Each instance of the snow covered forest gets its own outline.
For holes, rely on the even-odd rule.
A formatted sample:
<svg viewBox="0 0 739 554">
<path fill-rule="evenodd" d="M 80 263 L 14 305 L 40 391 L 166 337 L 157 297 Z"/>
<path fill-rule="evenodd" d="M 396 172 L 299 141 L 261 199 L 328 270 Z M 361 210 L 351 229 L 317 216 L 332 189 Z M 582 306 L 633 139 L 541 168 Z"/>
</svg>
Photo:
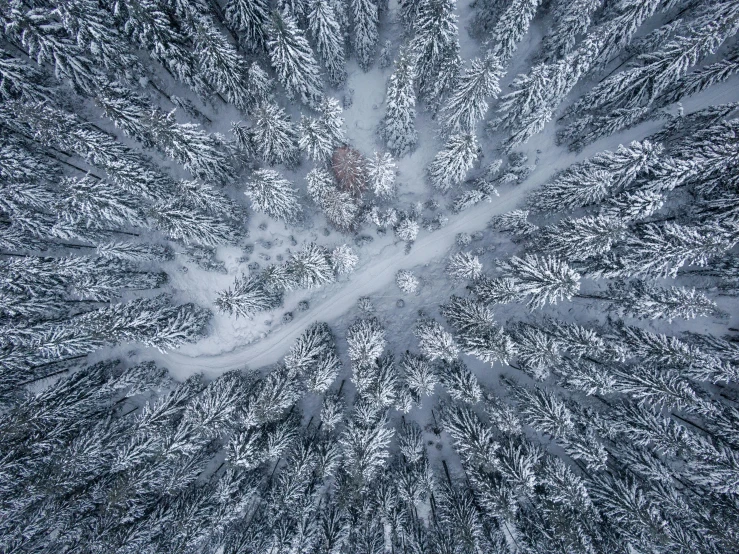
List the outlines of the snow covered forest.
<svg viewBox="0 0 739 554">
<path fill-rule="evenodd" d="M 181 554 L 728 554 L 739 547 L 739 0 L 0 0 L 0 553 Z"/>
</svg>

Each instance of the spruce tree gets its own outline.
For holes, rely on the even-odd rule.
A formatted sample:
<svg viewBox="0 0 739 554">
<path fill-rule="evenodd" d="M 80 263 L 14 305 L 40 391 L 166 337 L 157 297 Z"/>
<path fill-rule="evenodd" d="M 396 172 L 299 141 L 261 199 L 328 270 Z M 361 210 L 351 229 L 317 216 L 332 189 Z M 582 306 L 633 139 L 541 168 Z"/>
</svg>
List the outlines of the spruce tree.
<svg viewBox="0 0 739 554">
<path fill-rule="evenodd" d="M 473 280 L 479 277 L 482 273 L 482 265 L 477 257 L 468 252 L 461 252 L 451 257 L 446 269 L 447 273 L 454 279 L 462 279 Z"/>
<path fill-rule="evenodd" d="M 281 302 L 281 297 L 267 288 L 262 280 L 257 276 L 237 276 L 232 287 L 224 291 L 221 291 L 215 301 L 215 305 L 220 311 L 239 316 L 250 317 L 258 312 L 268 310 L 278 306 Z"/>
<path fill-rule="evenodd" d="M 419 339 L 419 347 L 424 355 L 430 360 L 442 359 L 450 363 L 455 360 L 460 351 L 451 334 L 445 330 L 437 321 L 427 318 L 423 318 L 418 320 L 414 328 L 414 335 Z"/>
<path fill-rule="evenodd" d="M 483 119 L 488 109 L 488 100 L 500 92 L 498 82 L 502 76 L 502 68 L 498 58 L 490 51 L 483 60 L 477 59 L 472 60 L 470 67 L 463 72 L 455 89 L 442 109 L 441 114 L 441 123 L 445 130 L 450 133 L 465 132 L 474 132 L 476 123 Z"/>
<path fill-rule="evenodd" d="M 549 303 L 556 303 L 560 300 L 569 299 L 580 290 L 580 275 L 569 267 L 567 263 L 551 256 L 543 257 L 527 255 L 523 258 L 513 257 L 498 264 L 502 271 L 502 277 L 491 280 L 478 280 L 473 287 L 475 294 L 483 301 L 487 303 L 504 303 L 522 300 L 530 296 L 527 303 L 531 309 L 540 308 Z"/>
<path fill-rule="evenodd" d="M 245 83 L 247 72 L 246 60 L 237 53 L 236 49 L 216 27 L 210 18 L 200 17 L 193 21 L 192 28 L 194 32 L 194 50 L 202 75 L 228 102 L 233 104 L 238 108 L 244 110 L 248 104 L 248 95 L 245 90 Z"/>
<path fill-rule="evenodd" d="M 375 195 L 381 198 L 391 198 L 395 196 L 395 178 L 396 166 L 390 154 L 381 155 L 376 152 L 373 157 L 369 160 L 367 169 L 370 186 Z"/>
<path fill-rule="evenodd" d="M 321 57 L 330 82 L 334 86 L 339 87 L 346 79 L 344 41 L 340 25 L 335 12 L 334 4 L 329 0 L 312 0 L 308 15 L 309 31 L 316 45 L 316 50 Z"/>
<path fill-rule="evenodd" d="M 707 55 L 713 52 L 729 37 L 739 32 L 739 12 L 734 2 L 718 2 L 710 11 L 706 10 L 693 20 L 689 20 L 680 34 L 647 55 L 642 55 L 643 65 L 620 72 L 602 81 L 571 108 L 571 113 L 576 113 L 581 120 L 588 119 L 587 123 L 579 120 L 572 123 L 580 129 L 585 125 L 592 127 L 587 134 L 588 143 L 607 133 L 610 134 L 629 125 L 629 119 L 635 116 L 640 119 L 666 89 L 686 74 L 689 69 Z"/>
<path fill-rule="evenodd" d="M 353 272 L 360 258 L 355 254 L 353 249 L 345 244 L 334 248 L 331 253 L 331 262 L 335 272 L 339 275 L 346 274 Z"/>
<path fill-rule="evenodd" d="M 554 5 L 552 11 L 553 25 L 542 41 L 541 54 L 544 62 L 550 63 L 572 52 L 579 38 L 587 31 L 591 24 L 595 13 L 602 6 L 602 0 L 577 0 L 573 2 L 558 1 Z"/>
<path fill-rule="evenodd" d="M 460 65 L 457 19 L 455 14 L 456 0 L 426 0 L 419 4 L 417 18 L 414 23 L 415 35 L 411 41 L 410 46 L 415 62 L 415 79 L 420 95 L 434 112 L 444 96 L 454 86 Z"/>
<path fill-rule="evenodd" d="M 307 153 L 308 157 L 313 160 L 319 162 L 328 160 L 333 155 L 334 147 L 330 137 L 326 135 L 324 127 L 318 119 L 303 116 L 299 125 L 300 137 L 298 144 L 301 150 Z"/>
<path fill-rule="evenodd" d="M 277 74 L 279 80 L 291 98 L 296 98 L 305 105 L 314 108 L 318 106 L 323 96 L 319 69 L 312 50 L 302 31 L 298 26 L 294 16 L 288 11 L 273 13 L 267 42 L 271 62 Z"/>
<path fill-rule="evenodd" d="M 385 115 L 380 125 L 380 133 L 392 154 L 399 157 L 409 153 L 416 145 L 418 137 L 415 127 L 415 110 L 416 98 L 414 84 L 416 74 L 415 63 L 415 58 L 407 48 L 402 48 L 395 63 L 395 70 L 391 76 L 388 84 Z"/>
<path fill-rule="evenodd" d="M 418 288 L 419 283 L 418 279 L 412 272 L 405 270 L 400 270 L 396 275 L 396 283 L 399 289 L 403 292 L 407 294 L 412 294 L 416 292 Z"/>
<path fill-rule="evenodd" d="M 661 147 L 645 140 L 641 142 L 632 142 L 628 147 L 621 145 L 615 152 L 605 151 L 584 162 L 574 164 L 561 172 L 541 189 L 533 194 L 529 201 L 532 207 L 539 209 L 563 210 L 579 208 L 598 203 L 629 186 L 641 173 L 656 166 L 662 151 Z"/>
<path fill-rule="evenodd" d="M 258 212 L 262 212 L 271 217 L 289 222 L 295 221 L 302 211 L 296 195 L 296 189 L 292 188 L 290 182 L 280 176 L 275 170 L 262 169 L 254 172 L 251 180 L 247 183 L 245 194 L 250 198 L 252 209 Z"/>
<path fill-rule="evenodd" d="M 353 41 L 353 49 L 357 57 L 358 64 L 364 71 L 368 71 L 372 64 L 378 39 L 378 10 L 377 3 L 372 0 L 350 0 L 354 26 Z"/>
<path fill-rule="evenodd" d="M 430 396 L 433 392 L 436 384 L 438 384 L 438 379 L 432 365 L 423 357 L 412 354 L 407 350 L 400 364 L 404 374 L 405 382 L 409 388 L 415 402 L 419 403 L 423 396 Z"/>
<path fill-rule="evenodd" d="M 480 148 L 474 134 L 466 133 L 451 135 L 444 147 L 435 157 L 427 170 L 433 187 L 443 193 L 448 191 L 451 187 L 460 184 L 479 156 Z"/>
<path fill-rule="evenodd" d="M 513 0 L 497 21 L 492 31 L 490 39 L 495 54 L 505 65 L 509 62 L 513 55 L 517 46 L 527 31 L 531 21 L 534 17 L 539 6 L 541 0 Z"/>
<path fill-rule="evenodd" d="M 248 47 L 256 50 L 265 48 L 266 42 L 266 33 L 269 22 L 269 3 L 265 0 L 228 0 L 225 10 L 225 14 L 230 27 L 238 33 L 240 38 Z"/>
<path fill-rule="evenodd" d="M 294 278 L 297 284 L 301 288 L 310 288 L 317 287 L 334 280 L 334 274 L 330 258 L 329 253 L 325 248 L 314 243 L 309 243 L 302 249 L 291 257 L 288 263 L 288 267 Z"/>
<path fill-rule="evenodd" d="M 270 165 L 281 163 L 291 167 L 297 165 L 299 160 L 298 149 L 299 136 L 284 110 L 274 103 L 269 101 L 260 105 L 256 110 L 254 116 L 254 127 L 252 133 L 252 142 L 262 158 Z"/>
<path fill-rule="evenodd" d="M 544 63 L 534 66 L 529 74 L 520 76 L 513 83 L 514 90 L 501 98 L 500 109 L 503 115 L 499 126 L 513 131 L 515 135 L 507 146 L 512 147 L 527 141 L 532 135 L 541 131 L 546 123 L 550 121 L 556 109 L 582 77 L 595 68 L 604 66 L 628 43 L 644 21 L 654 14 L 659 4 L 658 0 L 643 1 L 629 0 L 614 8 L 611 17 L 591 28 L 576 50 L 562 59 L 549 64 Z"/>
<path fill-rule="evenodd" d="M 349 345 L 349 358 L 356 364 L 364 365 L 373 363 L 376 358 L 378 358 L 385 348 L 386 342 L 384 329 L 376 318 L 370 318 L 357 320 L 347 331 L 347 341 Z"/>
<path fill-rule="evenodd" d="M 239 234 L 235 227 L 220 216 L 213 216 L 185 204 L 178 200 L 156 203 L 147 214 L 156 221 L 159 228 L 174 240 L 179 240 L 187 244 L 195 243 L 210 246 L 233 243 L 238 239 Z"/>
</svg>

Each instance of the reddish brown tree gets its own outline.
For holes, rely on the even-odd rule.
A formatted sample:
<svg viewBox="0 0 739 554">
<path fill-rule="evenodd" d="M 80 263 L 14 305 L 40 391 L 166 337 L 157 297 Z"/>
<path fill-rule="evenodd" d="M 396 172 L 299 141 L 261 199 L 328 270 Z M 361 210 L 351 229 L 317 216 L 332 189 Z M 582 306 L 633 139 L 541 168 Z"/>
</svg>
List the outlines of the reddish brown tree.
<svg viewBox="0 0 739 554">
<path fill-rule="evenodd" d="M 366 160 L 357 150 L 347 146 L 343 146 L 336 149 L 332 156 L 332 167 L 340 188 L 359 197 L 367 186 L 367 181 Z"/>
</svg>

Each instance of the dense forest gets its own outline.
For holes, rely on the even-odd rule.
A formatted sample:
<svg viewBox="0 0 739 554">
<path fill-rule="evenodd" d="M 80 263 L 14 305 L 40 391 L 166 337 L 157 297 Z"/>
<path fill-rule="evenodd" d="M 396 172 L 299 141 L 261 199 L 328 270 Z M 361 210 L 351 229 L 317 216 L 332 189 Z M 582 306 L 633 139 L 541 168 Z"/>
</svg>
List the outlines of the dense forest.
<svg viewBox="0 0 739 554">
<path fill-rule="evenodd" d="M 0 0 L 0 553 L 420 554 L 739 553 L 739 0 Z"/>
</svg>

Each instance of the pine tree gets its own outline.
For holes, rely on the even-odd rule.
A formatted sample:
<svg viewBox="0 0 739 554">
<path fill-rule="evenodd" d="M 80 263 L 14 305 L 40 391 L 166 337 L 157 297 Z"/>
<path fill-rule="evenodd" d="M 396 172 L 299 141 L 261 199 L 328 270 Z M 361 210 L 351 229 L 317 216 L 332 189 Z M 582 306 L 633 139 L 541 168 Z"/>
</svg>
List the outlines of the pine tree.
<svg viewBox="0 0 739 554">
<path fill-rule="evenodd" d="M 343 231 L 351 230 L 355 224 L 359 209 L 357 202 L 350 193 L 338 190 L 331 176 L 327 171 L 320 169 L 315 169 L 310 171 L 306 177 L 308 193 L 313 201 L 322 209 L 328 221 Z"/>
<path fill-rule="evenodd" d="M 461 551 L 478 551 L 489 545 L 483 525 L 484 520 L 475 503 L 472 490 L 461 488 L 457 488 L 448 482 L 439 492 L 438 505 L 438 520 L 448 528 L 453 541 Z"/>
<path fill-rule="evenodd" d="M 495 452 L 499 447 L 492 428 L 484 424 L 470 406 L 457 402 L 442 405 L 441 414 L 441 422 L 444 428 L 452 438 L 455 450 L 460 456 L 464 464 L 474 465 L 494 463 Z"/>
<path fill-rule="evenodd" d="M 637 327 L 622 327 L 620 334 L 628 345 L 630 357 L 637 358 L 641 361 L 648 364 L 662 364 L 679 369 L 694 380 L 715 382 L 736 380 L 733 376 L 734 368 L 730 363 L 722 362 L 720 358 L 707 350 L 697 345 L 682 341 L 675 337 L 651 332 Z"/>
<path fill-rule="evenodd" d="M 514 210 L 492 218 L 488 225 L 492 229 L 502 232 L 511 234 L 515 237 L 525 237 L 536 231 L 538 227 L 532 223 L 528 221 L 529 210 Z"/>
<path fill-rule="evenodd" d="M 301 118 L 300 130 L 301 136 L 299 142 L 300 148 L 306 151 L 311 159 L 318 161 L 326 161 L 331 158 L 336 148 L 342 144 L 344 139 L 344 132 L 343 128 L 344 120 L 342 116 L 343 111 L 339 105 L 337 100 L 333 98 L 324 98 L 319 108 L 322 115 L 318 118 Z"/>
<path fill-rule="evenodd" d="M 211 185 L 197 181 L 189 180 L 182 180 L 177 183 L 177 191 L 181 196 L 181 200 L 185 203 L 212 215 L 219 215 L 225 218 L 233 219 L 237 219 L 241 216 L 240 209 L 233 201 L 221 192 L 215 190 Z"/>
<path fill-rule="evenodd" d="M 153 58 L 163 64 L 178 79 L 185 83 L 201 96 L 208 93 L 207 86 L 200 77 L 196 69 L 196 63 L 190 51 L 187 47 L 188 43 L 187 37 L 177 27 L 173 25 L 168 13 L 155 1 L 132 2 L 128 0 L 124 0 L 113 6 L 105 6 L 113 15 L 121 30 L 135 42 L 145 49 L 149 51 Z"/>
<path fill-rule="evenodd" d="M 477 39 L 490 33 L 495 24 L 498 20 L 508 4 L 503 0 L 475 0 L 472 5 L 474 9 L 470 26 L 470 33 Z"/>
<path fill-rule="evenodd" d="M 310 390 L 319 393 L 325 392 L 331 385 L 340 367 L 340 362 L 336 356 L 334 339 L 327 324 L 323 323 L 314 323 L 300 336 L 292 346 L 284 362 L 287 369 L 303 375 L 306 379 Z"/>
<path fill-rule="evenodd" d="M 116 259 L 135 262 L 143 262 L 156 260 L 165 261 L 171 260 L 174 256 L 174 253 L 169 245 L 164 245 L 141 243 L 119 242 L 109 242 L 99 244 L 96 248 L 96 254 L 104 259 Z"/>
<path fill-rule="evenodd" d="M 312 50 L 302 31 L 298 27 L 295 17 L 288 11 L 281 13 L 277 12 L 273 13 L 267 44 L 269 48 L 270 59 L 280 82 L 285 88 L 291 98 L 297 97 L 303 104 L 313 108 L 317 108 L 323 95 L 321 86 L 319 69 Z"/>
<path fill-rule="evenodd" d="M 326 194 L 321 203 L 322 209 L 326 218 L 330 223 L 343 232 L 347 232 L 353 230 L 358 223 L 358 218 L 360 211 L 360 207 L 355 197 L 348 192 L 332 189 Z"/>
<path fill-rule="evenodd" d="M 22 335 L 9 336 L 8 340 L 22 350 L 33 349 L 34 355 L 49 360 L 87 354 L 104 346 L 125 342 L 137 342 L 163 350 L 176 347 L 188 342 L 193 342 L 201 336 L 210 316 L 210 312 L 189 304 L 174 307 L 169 305 L 167 295 L 161 295 L 151 299 L 140 299 L 94 310 L 60 323 L 50 322 L 27 328 Z"/>
<path fill-rule="evenodd" d="M 367 487 L 374 480 L 389 456 L 388 447 L 395 431 L 385 427 L 385 417 L 377 413 L 368 421 L 363 417 L 358 417 L 356 413 L 349 422 L 340 438 L 344 458 L 347 462 L 346 466 L 352 477 Z"/>
<path fill-rule="evenodd" d="M 237 277 L 232 287 L 219 293 L 214 303 L 220 311 L 239 316 L 250 317 L 256 313 L 274 308 L 280 305 L 282 301 L 281 296 L 268 289 L 263 281 L 258 276 L 250 275 Z"/>
<path fill-rule="evenodd" d="M 735 48 L 730 55 L 724 59 L 702 67 L 682 77 L 668 88 L 661 96 L 658 100 L 658 105 L 663 106 L 676 102 L 685 97 L 699 93 L 714 85 L 724 81 L 739 71 L 739 53 Z"/>
<path fill-rule="evenodd" d="M 354 25 L 353 42 L 353 49 L 357 57 L 358 64 L 363 71 L 367 72 L 372 64 L 378 40 L 378 8 L 376 3 L 372 0 L 351 0 L 351 7 Z"/>
<path fill-rule="evenodd" d="M 645 281 L 633 280 L 631 281 L 619 281 L 609 284 L 608 291 L 605 295 L 584 295 L 587 297 L 602 298 L 611 302 L 612 308 L 620 313 L 640 318 L 657 319 L 667 319 L 670 323 L 674 318 L 691 319 L 701 316 L 717 315 L 717 307 L 715 302 L 699 291 L 681 287 L 672 287 L 664 288 Z"/>
<path fill-rule="evenodd" d="M 734 246 L 739 238 L 727 229 L 716 225 L 682 225 L 668 222 L 663 225 L 648 223 L 636 232 L 627 236 L 621 261 L 625 267 L 623 275 L 644 275 L 668 277 L 675 277 L 680 268 L 686 265 L 706 266 L 714 259 L 720 256 Z"/>
<path fill-rule="evenodd" d="M 68 81 L 75 91 L 88 95 L 93 95 L 100 78 L 100 72 L 78 44 L 53 17 L 51 10 L 34 10 L 24 11 L 25 7 L 20 4 L 14 4 L 4 13 L 5 33 L 13 40 L 27 50 L 28 56 L 38 64 L 50 63 L 54 68 L 56 77 Z M 53 28 L 56 32 L 52 35 L 48 30 Z"/>
<path fill-rule="evenodd" d="M 337 88 L 346 80 L 344 40 L 341 29 L 333 3 L 329 0 L 312 0 L 308 16 L 309 30 L 316 45 L 316 49 L 323 61 L 330 83 Z"/>
<path fill-rule="evenodd" d="M 224 183 L 232 181 L 234 177 L 234 171 L 224 150 L 220 135 L 207 135 L 194 124 L 179 124 L 175 122 L 174 111 L 169 113 L 153 112 L 146 120 L 147 132 L 155 143 L 170 157 L 179 163 L 194 176 L 203 180 Z"/>
<path fill-rule="evenodd" d="M 642 56 L 643 65 L 620 72 L 601 82 L 572 107 L 572 113 L 577 113 L 580 118 L 589 118 L 587 113 L 603 115 L 589 121 L 590 126 L 595 128 L 588 133 L 588 142 L 606 133 L 610 134 L 630 124 L 621 114 L 623 110 L 629 114 L 635 113 L 639 115 L 652 106 L 655 100 L 672 84 L 685 75 L 690 68 L 708 54 L 714 52 L 719 45 L 739 30 L 739 11 L 732 1 L 718 3 L 710 10 L 689 21 L 681 33 L 654 51 Z M 576 121 L 572 124 L 581 129 L 582 125 Z"/>
<path fill-rule="evenodd" d="M 297 165 L 299 161 L 298 145 L 299 139 L 298 134 L 284 110 L 272 102 L 264 102 L 254 112 L 254 127 L 252 133 L 252 142 L 262 158 L 270 165 L 281 163 L 291 167 Z"/>
<path fill-rule="evenodd" d="M 314 203 L 320 206 L 326 195 L 331 191 L 336 189 L 336 186 L 331 175 L 326 170 L 318 168 L 314 168 L 306 175 L 307 191 L 310 198 Z"/>
<path fill-rule="evenodd" d="M 441 313 L 455 332 L 455 339 L 463 351 L 480 359 L 485 362 L 492 364 L 498 360 L 506 364 L 514 352 L 514 343 L 511 338 L 500 326 L 495 323 L 492 311 L 485 306 L 470 299 L 464 299 L 456 296 L 452 296 L 449 303 L 441 306 Z"/>
<path fill-rule="evenodd" d="M 603 216 L 630 223 L 639 220 L 645 219 L 653 215 L 663 207 L 664 203 L 664 197 L 661 193 L 650 191 L 638 190 L 633 193 L 624 193 L 608 200 L 601 210 Z"/>
<path fill-rule="evenodd" d="M 392 355 L 383 353 L 370 367 L 358 366 L 354 368 L 353 380 L 360 396 L 374 408 L 379 410 L 389 408 L 397 403 L 397 372 Z"/>
<path fill-rule="evenodd" d="M 275 170 L 261 169 L 254 172 L 252 179 L 247 184 L 245 194 L 250 198 L 252 210 L 265 213 L 271 217 L 289 222 L 295 221 L 301 213 L 302 209 L 297 198 L 296 191 L 287 180 L 281 177 Z"/>
<path fill-rule="evenodd" d="M 246 76 L 246 97 L 249 107 L 255 106 L 269 99 L 274 89 L 274 81 L 260 65 L 258 62 L 253 62 L 248 68 Z"/>
<path fill-rule="evenodd" d="M 241 40 L 250 48 L 256 50 L 265 48 L 266 42 L 266 32 L 269 22 L 269 3 L 265 0 L 228 0 L 225 11 L 226 18 L 231 28 L 239 34 Z"/>
<path fill-rule="evenodd" d="M 69 178 L 63 179 L 60 184 L 64 194 L 57 206 L 59 217 L 64 226 L 81 227 L 88 229 L 124 228 L 129 225 L 141 227 L 147 227 L 142 211 L 139 206 L 123 191 L 119 187 L 87 177 L 82 179 Z"/>
<path fill-rule="evenodd" d="M 513 83 L 514 91 L 502 97 L 499 110 L 504 114 L 500 126 L 514 131 L 515 137 L 506 144 L 509 148 L 526 141 L 535 133 L 541 131 L 546 123 L 550 121 L 556 109 L 582 77 L 595 68 L 605 66 L 617 52 L 627 45 L 637 30 L 647 18 L 654 14 L 659 4 L 658 0 L 641 1 L 629 0 L 615 7 L 611 17 L 591 29 L 576 50 L 562 59 L 549 64 L 545 63 L 534 66 L 528 75 L 519 76 Z"/>
<path fill-rule="evenodd" d="M 548 252 L 559 256 L 565 259 L 578 260 L 584 260 L 590 257 L 600 256 L 610 251 L 613 245 L 624 238 L 626 225 L 624 221 L 610 216 L 585 216 L 581 218 L 567 218 L 554 225 L 542 229 L 540 236 L 542 240 L 538 248 L 543 252 Z"/>
<path fill-rule="evenodd" d="M 44 82 L 44 74 L 36 68 L 11 55 L 3 49 L 0 53 L 0 77 L 2 84 L 0 88 L 0 97 L 4 100 L 20 100 L 24 102 L 44 102 L 50 100 L 53 94 L 52 90 Z"/>
<path fill-rule="evenodd" d="M 500 63 L 493 53 L 489 52 L 483 60 L 474 59 L 462 75 L 452 94 L 442 109 L 441 116 L 441 125 L 448 133 L 473 132 L 477 123 L 483 119 L 488 109 L 488 99 L 496 96 L 500 91 L 498 83 L 502 75 L 502 68 Z"/>
<path fill-rule="evenodd" d="M 395 69 L 389 80 L 386 96 L 387 109 L 380 126 L 379 132 L 392 154 L 399 157 L 409 153 L 416 145 L 418 137 L 415 127 L 415 108 L 416 100 L 414 82 L 416 77 L 415 58 L 408 48 L 402 48 L 395 63 Z"/>
<path fill-rule="evenodd" d="M 325 97 L 319 106 L 319 110 L 321 114 L 320 121 L 335 148 L 343 144 L 345 139 L 343 111 L 337 99 L 330 97 Z"/>
<path fill-rule="evenodd" d="M 329 432 L 336 428 L 342 421 L 344 417 L 345 405 L 340 395 L 334 392 L 335 393 L 327 393 L 324 397 L 321 409 L 321 421 Z"/>
<path fill-rule="evenodd" d="M 467 173 L 479 156 L 480 147 L 474 134 L 453 134 L 446 143 L 444 149 L 437 154 L 428 169 L 429 177 L 434 188 L 444 192 L 461 183 Z"/>
<path fill-rule="evenodd" d="M 520 408 L 520 413 L 527 424 L 540 432 L 548 434 L 556 438 L 566 436 L 574 430 L 574 423 L 572 414 L 563 402 L 554 393 L 537 387 L 533 391 L 523 387 L 516 386 L 513 391 Z"/>
</svg>

